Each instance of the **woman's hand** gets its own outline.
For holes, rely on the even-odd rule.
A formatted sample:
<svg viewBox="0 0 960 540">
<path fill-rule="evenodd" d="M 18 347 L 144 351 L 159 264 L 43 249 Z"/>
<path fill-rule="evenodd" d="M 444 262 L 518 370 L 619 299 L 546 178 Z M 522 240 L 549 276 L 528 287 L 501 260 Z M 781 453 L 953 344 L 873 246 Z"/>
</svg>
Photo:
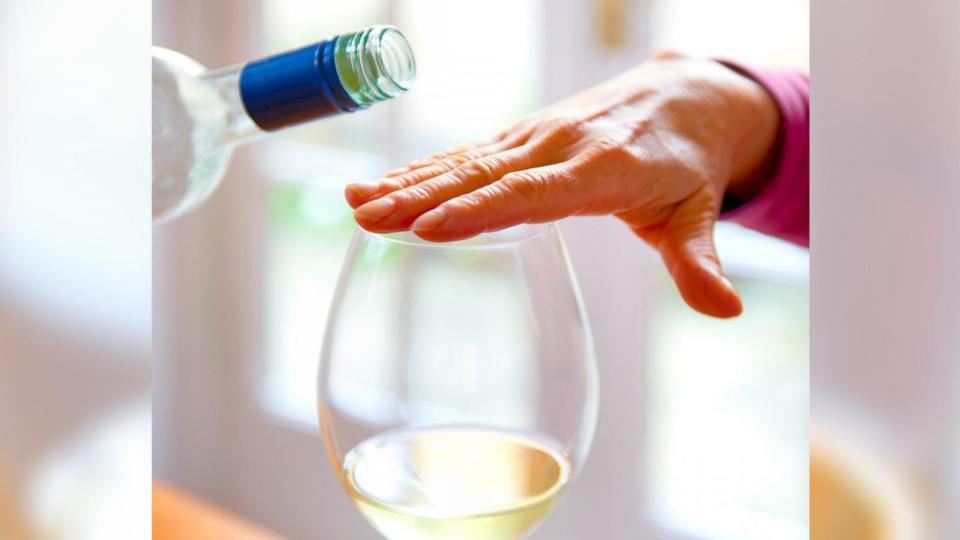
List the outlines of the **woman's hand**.
<svg viewBox="0 0 960 540">
<path fill-rule="evenodd" d="M 349 185 L 345 192 L 359 226 L 376 233 L 410 229 L 429 241 L 450 241 L 527 222 L 546 222 L 570 216 L 612 214 L 625 222 L 635 233 L 658 250 L 686 302 L 701 313 L 721 317 L 736 316 L 743 309 L 738 295 L 724 276 L 713 243 L 713 229 L 725 192 L 745 201 L 759 189 L 759 174 L 774 143 L 779 122 L 776 104 L 761 86 L 718 63 L 664 54 L 619 77 L 531 115 L 492 138 L 430 156 L 388 173 L 384 180 Z"/>
</svg>

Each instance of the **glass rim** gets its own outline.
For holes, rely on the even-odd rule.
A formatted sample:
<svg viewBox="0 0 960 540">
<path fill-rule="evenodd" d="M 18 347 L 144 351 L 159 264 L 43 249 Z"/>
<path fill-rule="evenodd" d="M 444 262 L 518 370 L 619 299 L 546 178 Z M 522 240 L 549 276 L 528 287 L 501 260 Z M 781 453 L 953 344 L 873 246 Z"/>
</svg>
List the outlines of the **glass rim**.
<svg viewBox="0 0 960 540">
<path fill-rule="evenodd" d="M 542 236 L 550 231 L 557 230 L 556 222 L 548 223 L 526 223 L 495 231 L 486 232 L 466 239 L 446 242 L 437 242 L 424 239 L 409 231 L 404 231 L 389 233 L 382 233 L 372 232 L 355 225 L 355 234 L 371 237 L 389 244 L 431 249 L 456 250 L 481 250 L 502 248 L 516 246 L 533 240 Z"/>
</svg>

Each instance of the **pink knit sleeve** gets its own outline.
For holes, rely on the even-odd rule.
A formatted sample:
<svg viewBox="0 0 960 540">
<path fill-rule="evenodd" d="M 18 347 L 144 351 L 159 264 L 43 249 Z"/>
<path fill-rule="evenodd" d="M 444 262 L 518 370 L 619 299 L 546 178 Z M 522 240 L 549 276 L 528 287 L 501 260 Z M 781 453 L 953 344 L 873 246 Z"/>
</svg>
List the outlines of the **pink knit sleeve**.
<svg viewBox="0 0 960 540">
<path fill-rule="evenodd" d="M 776 154 L 769 170 L 769 175 L 761 191 L 752 199 L 733 209 L 722 213 L 720 219 L 736 222 L 746 227 L 804 246 L 809 246 L 809 75 L 800 72 L 760 69 L 724 61 L 728 66 L 752 78 L 765 87 L 778 105 L 781 122 L 775 150 Z"/>
</svg>

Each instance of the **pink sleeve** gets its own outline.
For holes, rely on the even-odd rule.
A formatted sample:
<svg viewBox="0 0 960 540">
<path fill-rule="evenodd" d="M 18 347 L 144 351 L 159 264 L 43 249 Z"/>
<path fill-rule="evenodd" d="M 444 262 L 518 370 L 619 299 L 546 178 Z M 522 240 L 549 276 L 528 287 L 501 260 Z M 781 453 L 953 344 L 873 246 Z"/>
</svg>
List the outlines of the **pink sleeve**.
<svg viewBox="0 0 960 540">
<path fill-rule="evenodd" d="M 809 75 L 800 72 L 759 69 L 728 62 L 723 63 L 752 78 L 765 87 L 779 106 L 781 123 L 776 145 L 776 154 L 764 187 L 753 199 L 732 210 L 723 212 L 719 219 L 732 221 L 752 229 L 804 246 L 809 246 Z"/>
</svg>

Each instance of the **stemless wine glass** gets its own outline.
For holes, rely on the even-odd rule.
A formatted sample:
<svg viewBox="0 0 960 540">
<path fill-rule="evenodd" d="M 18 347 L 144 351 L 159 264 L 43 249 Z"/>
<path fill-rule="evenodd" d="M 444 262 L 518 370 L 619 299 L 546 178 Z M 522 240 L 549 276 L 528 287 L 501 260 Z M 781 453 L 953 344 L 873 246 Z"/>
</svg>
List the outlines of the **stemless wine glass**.
<svg viewBox="0 0 960 540">
<path fill-rule="evenodd" d="M 328 319 L 319 374 L 319 414 L 328 454 L 346 491 L 369 522 L 389 540 L 514 540 L 525 538 L 543 520 L 585 462 L 596 422 L 598 391 L 592 339 L 578 289 L 558 228 L 552 224 L 520 226 L 454 243 L 430 243 L 406 232 L 380 236 L 357 229 L 349 249 Z"/>
</svg>

